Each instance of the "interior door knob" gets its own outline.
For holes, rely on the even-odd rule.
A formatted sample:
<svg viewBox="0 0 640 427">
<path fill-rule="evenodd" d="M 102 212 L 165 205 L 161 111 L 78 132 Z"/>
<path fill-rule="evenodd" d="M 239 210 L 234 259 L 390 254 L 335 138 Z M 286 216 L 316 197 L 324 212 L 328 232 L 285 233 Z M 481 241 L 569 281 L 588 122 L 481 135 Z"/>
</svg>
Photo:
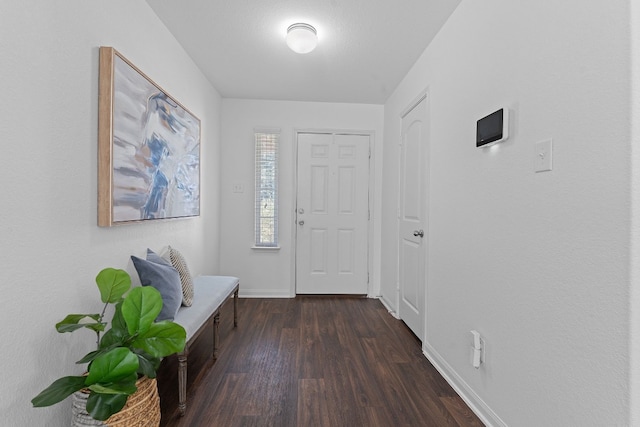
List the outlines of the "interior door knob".
<svg viewBox="0 0 640 427">
<path fill-rule="evenodd" d="M 418 236 L 422 238 L 424 237 L 424 232 L 421 228 L 420 230 L 415 230 L 413 233 L 413 235 L 417 237 Z"/>
<path fill-rule="evenodd" d="M 301 220 L 297 223 L 301 226 L 304 225 L 304 220 Z"/>
</svg>

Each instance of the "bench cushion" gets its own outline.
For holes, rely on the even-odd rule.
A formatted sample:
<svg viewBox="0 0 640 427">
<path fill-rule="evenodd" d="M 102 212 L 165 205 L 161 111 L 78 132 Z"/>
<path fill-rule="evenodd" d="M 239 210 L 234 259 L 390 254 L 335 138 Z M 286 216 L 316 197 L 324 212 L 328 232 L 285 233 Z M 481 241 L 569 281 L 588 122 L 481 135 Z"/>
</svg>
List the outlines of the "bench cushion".
<svg viewBox="0 0 640 427">
<path fill-rule="evenodd" d="M 174 321 L 185 328 L 187 340 L 191 338 L 216 309 L 220 307 L 225 300 L 233 294 L 234 289 L 238 286 L 239 280 L 237 277 L 225 276 L 198 276 L 193 279 L 194 291 L 193 303 L 190 307 L 182 306 L 176 315 Z"/>
</svg>

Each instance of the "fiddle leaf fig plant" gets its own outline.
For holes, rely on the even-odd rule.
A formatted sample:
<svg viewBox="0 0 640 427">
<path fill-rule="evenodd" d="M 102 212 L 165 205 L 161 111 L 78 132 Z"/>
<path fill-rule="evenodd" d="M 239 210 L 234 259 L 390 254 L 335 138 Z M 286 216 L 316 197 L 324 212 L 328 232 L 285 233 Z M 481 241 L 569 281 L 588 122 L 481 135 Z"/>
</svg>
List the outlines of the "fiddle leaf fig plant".
<svg viewBox="0 0 640 427">
<path fill-rule="evenodd" d="M 88 390 L 87 411 L 94 419 L 104 421 L 124 407 L 128 397 L 136 391 L 136 381 L 141 376 L 155 378 L 162 358 L 175 353 L 183 351 L 186 340 L 186 333 L 183 327 L 171 321 L 154 322 L 163 307 L 160 292 L 151 286 L 131 288 L 131 280 L 127 271 L 110 268 L 105 268 L 97 275 L 96 281 L 104 307 L 99 314 L 71 314 L 55 325 L 59 333 L 71 332 L 84 328 L 94 331 L 96 335 L 96 350 L 89 353 L 76 363 L 81 364 L 88 363 L 87 374 L 80 376 L 66 376 L 55 381 L 31 401 L 34 407 L 44 407 L 56 404 L 75 392 L 84 389 Z M 114 311 L 109 330 L 104 318 L 108 305 L 114 305 Z"/>
</svg>

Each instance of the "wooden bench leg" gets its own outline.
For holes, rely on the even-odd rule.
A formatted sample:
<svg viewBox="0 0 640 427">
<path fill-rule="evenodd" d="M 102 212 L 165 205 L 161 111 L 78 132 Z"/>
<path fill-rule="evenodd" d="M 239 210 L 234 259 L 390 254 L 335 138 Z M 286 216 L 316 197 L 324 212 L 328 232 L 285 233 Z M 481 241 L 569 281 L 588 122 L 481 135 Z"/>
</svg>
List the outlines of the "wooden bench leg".
<svg viewBox="0 0 640 427">
<path fill-rule="evenodd" d="M 216 360 L 217 358 L 219 346 L 219 328 L 220 314 L 221 313 L 217 312 L 214 317 L 213 343 L 213 359 Z"/>
<path fill-rule="evenodd" d="M 184 349 L 186 350 L 178 355 L 178 374 L 179 402 L 178 406 L 179 408 L 180 416 L 184 416 L 186 412 L 186 398 L 187 376 L 187 364 L 188 350 Z"/>
<path fill-rule="evenodd" d="M 234 327 L 237 327 L 238 323 L 238 319 L 237 315 L 238 309 L 237 310 L 238 302 L 238 297 L 239 289 L 236 289 L 234 293 Z"/>
</svg>

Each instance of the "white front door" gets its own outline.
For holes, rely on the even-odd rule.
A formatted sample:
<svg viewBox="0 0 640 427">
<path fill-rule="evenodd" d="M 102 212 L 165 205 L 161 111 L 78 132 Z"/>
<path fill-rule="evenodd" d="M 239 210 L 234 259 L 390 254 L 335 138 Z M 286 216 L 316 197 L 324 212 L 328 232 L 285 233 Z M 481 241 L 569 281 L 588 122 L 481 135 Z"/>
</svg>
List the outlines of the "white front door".
<svg viewBox="0 0 640 427">
<path fill-rule="evenodd" d="M 296 294 L 368 294 L 369 156 L 370 136 L 365 135 L 322 133 L 297 133 L 298 163 L 297 168 Z"/>
<path fill-rule="evenodd" d="M 423 340 L 425 318 L 424 305 L 426 281 L 425 277 L 427 226 L 426 216 L 427 192 L 428 186 L 426 168 L 428 153 L 428 125 L 427 102 L 425 97 L 402 117 L 402 138 L 400 164 L 399 223 L 399 316 L 409 327 L 419 339 Z"/>
</svg>

